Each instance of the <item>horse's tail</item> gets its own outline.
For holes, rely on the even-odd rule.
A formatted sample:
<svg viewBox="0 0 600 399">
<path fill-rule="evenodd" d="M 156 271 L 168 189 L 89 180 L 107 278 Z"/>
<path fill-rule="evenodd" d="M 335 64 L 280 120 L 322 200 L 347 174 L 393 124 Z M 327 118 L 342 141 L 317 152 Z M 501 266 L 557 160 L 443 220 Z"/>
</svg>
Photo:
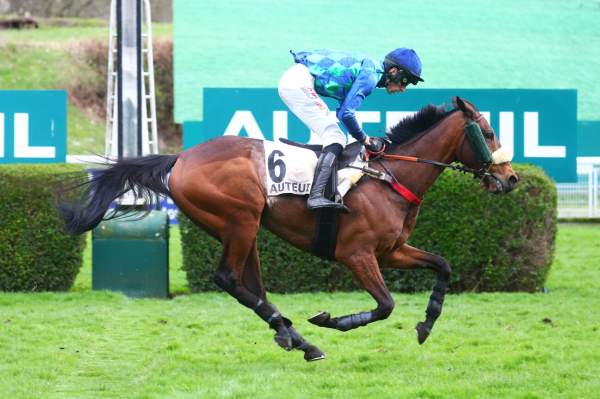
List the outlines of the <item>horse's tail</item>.
<svg viewBox="0 0 600 399">
<path fill-rule="evenodd" d="M 166 182 L 168 173 L 174 165 L 179 155 L 150 155 L 144 157 L 121 160 L 104 169 L 97 169 L 92 171 L 92 178 L 75 184 L 65 190 L 83 189 L 81 196 L 71 202 L 57 204 L 58 211 L 65 223 L 66 230 L 71 234 L 80 234 L 97 226 L 103 219 L 113 201 L 131 190 L 135 199 L 144 199 L 144 203 L 151 209 L 157 205 L 158 198 L 157 194 L 170 195 Z"/>
</svg>

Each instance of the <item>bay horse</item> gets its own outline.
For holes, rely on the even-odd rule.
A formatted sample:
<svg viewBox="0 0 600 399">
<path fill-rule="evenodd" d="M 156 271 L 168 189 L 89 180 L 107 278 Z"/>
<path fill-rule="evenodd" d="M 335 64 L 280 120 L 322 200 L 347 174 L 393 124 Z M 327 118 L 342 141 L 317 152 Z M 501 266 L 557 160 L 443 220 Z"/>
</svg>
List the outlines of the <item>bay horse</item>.
<svg viewBox="0 0 600 399">
<path fill-rule="evenodd" d="M 316 215 L 306 208 L 306 197 L 289 195 L 276 197 L 267 197 L 263 143 L 259 140 L 230 136 L 224 136 L 196 146 L 177 155 L 155 155 L 123 160 L 97 172 L 85 185 L 83 196 L 72 202 L 59 204 L 58 208 L 70 233 L 79 234 L 92 229 L 104 218 L 111 203 L 129 189 L 153 202 L 157 193 L 170 196 L 180 210 L 195 223 L 221 242 L 224 250 L 214 278 L 215 283 L 245 306 L 251 309 L 275 331 L 274 340 L 281 348 L 302 350 L 307 361 L 324 358 L 324 353 L 301 336 L 292 325 L 267 298 L 261 275 L 256 236 L 261 225 L 298 248 L 310 252 L 316 226 Z M 441 312 L 451 273 L 451 266 L 441 257 L 410 246 L 406 243 L 416 224 L 419 206 L 398 194 L 384 181 L 364 177 L 346 196 L 345 203 L 352 212 L 340 215 L 334 260 L 346 265 L 357 281 L 373 298 L 378 305 L 372 310 L 335 317 L 324 311 L 309 319 L 314 325 L 345 331 L 388 318 L 394 308 L 394 302 L 380 271 L 381 267 L 404 269 L 428 268 L 434 271 L 437 277 L 425 313 L 425 321 L 416 324 L 418 343 L 423 344 Z M 422 198 L 448 164 L 458 162 L 481 177 L 481 184 L 491 193 L 510 192 L 518 181 L 508 159 L 491 162 L 479 162 L 475 146 L 466 137 L 466 126 L 476 124 L 480 130 L 481 142 L 491 152 L 498 152 L 500 144 L 493 130 L 474 105 L 458 97 L 453 97 L 453 110 L 448 111 L 442 106 L 427 105 L 416 114 L 401 121 L 387 133 L 388 147 L 379 157 L 380 163 L 371 163 L 372 169 L 385 170 L 398 179 L 417 197 Z M 406 158 L 432 160 L 432 164 L 393 161 Z"/>
</svg>

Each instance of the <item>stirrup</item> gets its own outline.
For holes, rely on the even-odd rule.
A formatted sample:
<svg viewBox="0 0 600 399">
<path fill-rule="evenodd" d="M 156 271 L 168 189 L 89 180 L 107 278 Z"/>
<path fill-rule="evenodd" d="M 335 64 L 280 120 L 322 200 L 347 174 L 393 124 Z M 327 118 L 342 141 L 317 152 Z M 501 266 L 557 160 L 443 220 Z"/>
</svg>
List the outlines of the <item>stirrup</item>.
<svg viewBox="0 0 600 399">
<path fill-rule="evenodd" d="M 344 204 L 331 201 L 323 197 L 317 197 L 315 198 L 308 198 L 307 205 L 308 209 L 312 210 L 325 208 L 329 208 L 340 211 L 346 213 L 350 212 L 349 208 L 344 205 Z"/>
</svg>

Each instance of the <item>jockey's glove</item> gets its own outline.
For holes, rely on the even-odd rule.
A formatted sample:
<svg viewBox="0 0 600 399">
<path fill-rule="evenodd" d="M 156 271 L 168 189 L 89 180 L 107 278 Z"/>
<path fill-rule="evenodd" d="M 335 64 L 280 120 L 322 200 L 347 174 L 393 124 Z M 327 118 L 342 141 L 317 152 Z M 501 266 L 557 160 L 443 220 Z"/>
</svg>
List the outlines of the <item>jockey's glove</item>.
<svg viewBox="0 0 600 399">
<path fill-rule="evenodd" d="M 367 138 L 363 141 L 363 145 L 365 146 L 367 150 L 374 153 L 381 152 L 384 148 L 384 141 L 382 138 L 378 137 L 371 137 L 367 136 Z"/>
</svg>

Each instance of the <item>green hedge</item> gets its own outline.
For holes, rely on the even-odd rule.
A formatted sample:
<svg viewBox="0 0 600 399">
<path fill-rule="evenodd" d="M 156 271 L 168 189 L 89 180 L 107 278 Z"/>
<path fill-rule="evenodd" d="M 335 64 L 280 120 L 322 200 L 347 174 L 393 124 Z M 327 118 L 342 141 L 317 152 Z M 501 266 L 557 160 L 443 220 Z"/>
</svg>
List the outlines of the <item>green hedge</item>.
<svg viewBox="0 0 600 399">
<path fill-rule="evenodd" d="M 409 244 L 442 256 L 448 260 L 453 269 L 451 291 L 536 291 L 543 287 L 553 256 L 556 227 L 556 190 L 553 183 L 540 168 L 527 165 L 513 165 L 521 180 L 516 189 L 507 195 L 493 195 L 488 193 L 471 177 L 449 171 L 443 173 L 424 199 L 416 228 L 409 240 Z M 274 292 L 353 290 L 357 287 L 345 267 L 334 262 L 327 262 L 292 247 L 262 228 L 258 236 L 264 282 L 268 290 Z M 212 276 L 217 267 L 221 251 L 220 244 L 183 217 L 180 218 L 184 267 L 192 291 L 216 290 Z M 427 270 L 403 272 L 384 268 L 386 283 L 391 290 L 408 292 L 429 290 L 434 280 L 433 274 Z"/>
<path fill-rule="evenodd" d="M 85 239 L 84 235 L 77 237 L 68 236 L 63 229 L 63 223 L 54 207 L 54 192 L 65 178 L 74 174 L 85 173 L 82 166 L 61 164 L 27 165 L 0 165 L 0 291 L 50 291 L 69 290 L 81 266 Z"/>
</svg>

